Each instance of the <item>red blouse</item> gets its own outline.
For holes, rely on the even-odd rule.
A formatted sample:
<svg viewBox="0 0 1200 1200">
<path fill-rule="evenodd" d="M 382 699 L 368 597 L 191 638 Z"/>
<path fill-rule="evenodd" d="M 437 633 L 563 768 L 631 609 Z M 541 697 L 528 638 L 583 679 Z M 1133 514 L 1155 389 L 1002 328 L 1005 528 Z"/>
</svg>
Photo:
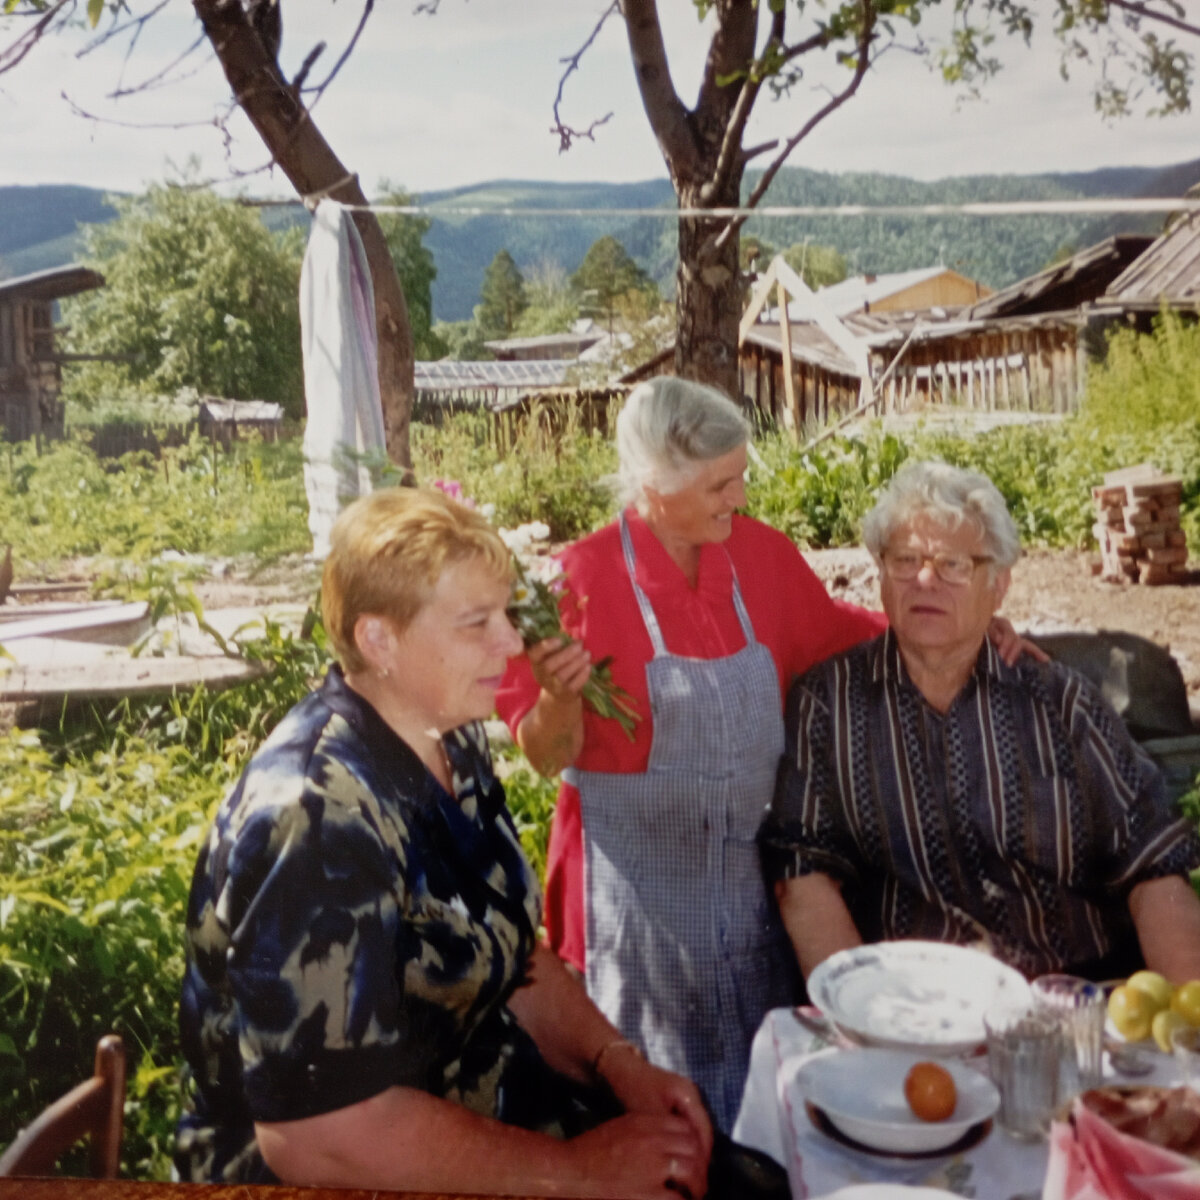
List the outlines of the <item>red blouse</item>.
<svg viewBox="0 0 1200 1200">
<path fill-rule="evenodd" d="M 779 675 L 781 706 L 791 680 L 819 661 L 878 634 L 887 626 L 884 615 L 832 600 L 793 544 L 782 534 L 753 519 L 735 515 L 727 542 L 702 546 L 697 584 L 694 590 L 660 542 L 633 509 L 626 511 L 634 546 L 638 580 L 655 610 L 669 653 L 708 660 L 736 653 L 746 645 L 732 600 L 732 562 L 757 639 L 771 651 Z M 653 652 L 624 563 L 617 522 L 571 545 L 560 557 L 571 593 L 563 602 L 563 627 L 585 645 L 594 661 L 611 655 L 613 680 L 631 694 L 641 717 L 631 742 L 615 720 L 600 718 L 585 707 L 583 750 L 574 765 L 582 770 L 622 774 L 646 770 L 653 734 L 644 669 Z M 578 792 L 564 782 L 560 788 L 551 832 L 546 879 L 545 920 L 553 949 L 582 970 L 584 959 L 583 847 Z M 498 712 L 514 732 L 540 692 L 524 655 L 511 661 L 497 699 Z"/>
</svg>

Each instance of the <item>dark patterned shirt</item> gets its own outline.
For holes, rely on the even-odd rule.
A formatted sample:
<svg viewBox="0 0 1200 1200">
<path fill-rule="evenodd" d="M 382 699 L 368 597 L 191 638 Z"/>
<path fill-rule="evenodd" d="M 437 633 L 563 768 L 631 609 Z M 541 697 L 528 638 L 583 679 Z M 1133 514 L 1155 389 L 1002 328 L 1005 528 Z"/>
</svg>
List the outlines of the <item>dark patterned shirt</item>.
<svg viewBox="0 0 1200 1200">
<path fill-rule="evenodd" d="M 304 1118 L 352 1105 L 396 1085 L 422 1089 L 483 1114 L 529 1127 L 558 1132 L 559 1103 L 551 1073 L 504 1003 L 523 980 L 540 917 L 540 894 L 495 781 L 482 727 L 466 726 L 445 738 L 457 796 L 448 796 L 410 749 L 334 669 L 319 689 L 294 708 L 260 749 L 219 811 L 197 863 L 187 917 L 188 963 L 181 1003 L 181 1041 L 195 1083 L 193 1108 L 180 1123 L 176 1161 L 182 1178 L 195 1181 L 272 1180 L 258 1152 L 252 1124 Z"/>
<path fill-rule="evenodd" d="M 944 715 L 928 705 L 906 671 L 893 632 L 819 664 L 792 687 L 787 708 L 787 744 L 773 805 L 759 837 L 770 878 L 778 879 L 822 871 L 842 884 L 844 897 L 864 941 L 916 938 L 983 945 L 1030 976 L 1080 965 L 1107 956 L 1134 935 L 1126 901 L 1132 886 L 1147 879 L 1184 872 L 1200 862 L 1200 838 L 1167 802 L 1161 774 L 1094 689 L 1069 669 L 1024 658 L 1010 669 L 986 642 L 969 681 Z"/>
</svg>

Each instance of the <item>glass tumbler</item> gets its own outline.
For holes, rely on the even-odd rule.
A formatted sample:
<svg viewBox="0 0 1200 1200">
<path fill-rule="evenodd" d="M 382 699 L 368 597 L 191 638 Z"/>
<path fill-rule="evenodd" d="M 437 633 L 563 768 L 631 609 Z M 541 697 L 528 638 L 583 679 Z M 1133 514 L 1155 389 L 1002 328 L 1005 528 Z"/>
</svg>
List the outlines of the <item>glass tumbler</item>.
<svg viewBox="0 0 1200 1200">
<path fill-rule="evenodd" d="M 1045 1137 L 1060 1097 L 1060 1077 L 1064 1040 L 1058 1021 L 1040 1010 L 1011 1008 L 986 1015 L 984 1020 L 990 1073 L 1000 1093 L 999 1123 L 1010 1135 L 1021 1140 L 1039 1140 Z"/>
<path fill-rule="evenodd" d="M 1060 1084 L 1061 1098 L 1098 1086 L 1102 1080 L 1104 1032 L 1107 1013 L 1106 996 L 1102 987 L 1085 979 L 1065 974 L 1048 974 L 1034 980 L 1031 989 L 1034 1010 L 1046 1014 L 1058 1023 L 1062 1035 L 1063 1047 Z"/>
</svg>

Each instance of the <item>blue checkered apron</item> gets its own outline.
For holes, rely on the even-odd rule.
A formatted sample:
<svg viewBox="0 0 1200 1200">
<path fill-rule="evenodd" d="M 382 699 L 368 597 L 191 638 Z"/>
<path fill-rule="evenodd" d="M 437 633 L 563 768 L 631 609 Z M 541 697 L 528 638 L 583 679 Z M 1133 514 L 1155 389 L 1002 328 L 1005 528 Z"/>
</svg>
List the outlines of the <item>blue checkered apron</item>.
<svg viewBox="0 0 1200 1200">
<path fill-rule="evenodd" d="M 747 644 L 739 653 L 708 661 L 669 654 L 650 601 L 637 583 L 632 542 L 623 518 L 621 536 L 626 565 L 655 654 L 646 669 L 653 730 L 651 753 L 645 774 L 616 774 L 571 770 L 565 777 L 579 789 L 584 834 L 586 914 L 586 973 L 588 992 L 608 1018 L 655 1063 L 690 1077 L 702 1089 L 718 1126 L 728 1133 L 737 1113 L 755 1031 L 769 1008 L 794 1002 L 799 985 L 794 956 L 762 875 L 755 836 L 772 794 L 784 733 L 777 673 L 770 651 L 756 640 L 734 571 L 733 600 Z"/>
</svg>

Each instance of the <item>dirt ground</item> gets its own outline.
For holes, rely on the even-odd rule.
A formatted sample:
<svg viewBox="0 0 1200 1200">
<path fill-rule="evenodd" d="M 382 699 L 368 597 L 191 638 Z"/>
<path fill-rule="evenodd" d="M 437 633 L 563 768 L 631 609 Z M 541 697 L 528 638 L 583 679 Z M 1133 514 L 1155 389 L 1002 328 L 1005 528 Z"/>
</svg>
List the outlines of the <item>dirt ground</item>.
<svg viewBox="0 0 1200 1200">
<path fill-rule="evenodd" d="M 1020 630 L 1036 634 L 1063 631 L 1121 630 L 1146 637 L 1169 649 L 1179 664 L 1187 684 L 1193 714 L 1200 718 L 1200 571 L 1193 570 L 1186 584 L 1153 587 L 1103 581 L 1091 571 L 1095 556 L 1086 552 L 1028 550 L 1014 569 L 1013 582 L 1002 610 Z M 864 549 L 809 552 L 806 557 L 833 595 L 878 608 L 878 577 L 873 564 Z"/>
</svg>

